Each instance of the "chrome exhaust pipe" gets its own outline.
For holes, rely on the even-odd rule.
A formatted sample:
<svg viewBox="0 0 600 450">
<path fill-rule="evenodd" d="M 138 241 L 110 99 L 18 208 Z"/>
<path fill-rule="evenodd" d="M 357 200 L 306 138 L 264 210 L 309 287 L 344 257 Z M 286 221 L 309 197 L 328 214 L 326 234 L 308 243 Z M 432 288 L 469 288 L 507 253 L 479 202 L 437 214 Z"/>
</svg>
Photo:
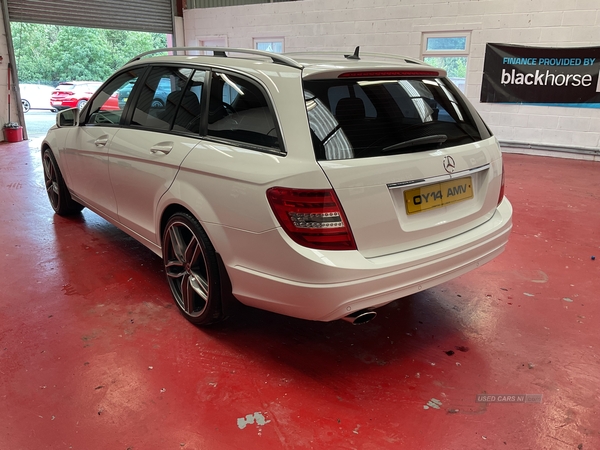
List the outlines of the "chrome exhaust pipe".
<svg viewBox="0 0 600 450">
<path fill-rule="evenodd" d="M 378 315 L 375 311 L 363 309 L 355 312 L 349 315 L 341 318 L 346 321 L 354 325 L 361 325 L 371 321 Z"/>
</svg>

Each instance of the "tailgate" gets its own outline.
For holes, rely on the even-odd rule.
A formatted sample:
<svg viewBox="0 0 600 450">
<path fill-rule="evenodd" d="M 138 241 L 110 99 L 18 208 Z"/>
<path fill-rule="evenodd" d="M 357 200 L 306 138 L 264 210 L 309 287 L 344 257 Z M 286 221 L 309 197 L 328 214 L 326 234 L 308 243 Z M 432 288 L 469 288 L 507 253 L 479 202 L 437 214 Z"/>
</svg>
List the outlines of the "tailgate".
<svg viewBox="0 0 600 450">
<path fill-rule="evenodd" d="M 445 149 L 379 157 L 319 162 L 337 194 L 348 220 L 359 251 L 367 258 L 385 255 L 425 246 L 457 235 L 478 226 L 491 218 L 497 205 L 501 182 L 502 166 L 500 150 L 496 139 L 492 137 L 480 142 Z"/>
</svg>

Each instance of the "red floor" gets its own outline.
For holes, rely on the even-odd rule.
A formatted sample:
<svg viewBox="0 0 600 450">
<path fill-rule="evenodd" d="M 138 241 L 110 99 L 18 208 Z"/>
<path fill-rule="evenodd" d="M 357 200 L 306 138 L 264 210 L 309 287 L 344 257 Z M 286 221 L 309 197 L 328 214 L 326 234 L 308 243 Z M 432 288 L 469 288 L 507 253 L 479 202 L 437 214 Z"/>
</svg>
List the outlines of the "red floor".
<svg viewBox="0 0 600 450">
<path fill-rule="evenodd" d="M 59 449 L 368 449 L 600 449 L 600 306 L 600 163 L 509 154 L 505 158 L 507 194 L 514 206 L 514 228 L 507 251 L 491 263 L 456 280 L 381 308 L 375 321 L 357 328 L 343 321 L 328 323 L 307 322 L 245 308 L 218 329 L 198 329 L 186 322 L 173 305 L 158 257 L 89 211 L 73 221 L 53 215 L 44 191 L 38 149 L 25 143 L 0 144 L 0 234 L 2 241 L 0 260 L 0 450 Z M 540 403 L 477 403 L 479 394 L 542 394 Z"/>
</svg>

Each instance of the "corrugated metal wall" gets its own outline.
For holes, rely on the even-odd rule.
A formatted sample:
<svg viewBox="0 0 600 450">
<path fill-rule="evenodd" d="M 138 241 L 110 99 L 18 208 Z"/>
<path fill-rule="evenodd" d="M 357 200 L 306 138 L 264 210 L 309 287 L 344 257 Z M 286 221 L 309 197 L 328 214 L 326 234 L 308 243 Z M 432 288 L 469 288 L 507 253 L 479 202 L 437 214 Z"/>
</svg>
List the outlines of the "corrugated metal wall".
<svg viewBox="0 0 600 450">
<path fill-rule="evenodd" d="M 97 28 L 152 32 L 173 34 L 173 13 L 171 0 L 95 0 L 91 1 L 71 0 L 7 0 L 10 21 L 88 27 Z"/>
<path fill-rule="evenodd" d="M 187 8 L 191 9 L 200 8 L 223 7 L 228 6 L 247 5 L 251 4 L 270 3 L 290 1 L 299 1 L 297 0 L 187 0 Z"/>
</svg>

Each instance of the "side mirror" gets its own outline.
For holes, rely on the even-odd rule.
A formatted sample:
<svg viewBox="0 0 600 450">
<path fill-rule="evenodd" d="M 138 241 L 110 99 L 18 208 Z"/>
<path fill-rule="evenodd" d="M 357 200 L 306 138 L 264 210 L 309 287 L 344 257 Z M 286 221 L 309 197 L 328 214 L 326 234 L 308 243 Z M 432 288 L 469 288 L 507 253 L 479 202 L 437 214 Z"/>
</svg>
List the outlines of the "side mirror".
<svg viewBox="0 0 600 450">
<path fill-rule="evenodd" d="M 79 108 L 72 108 L 59 112 L 56 117 L 56 124 L 58 128 L 65 127 L 69 127 L 78 126 L 79 122 Z"/>
</svg>

